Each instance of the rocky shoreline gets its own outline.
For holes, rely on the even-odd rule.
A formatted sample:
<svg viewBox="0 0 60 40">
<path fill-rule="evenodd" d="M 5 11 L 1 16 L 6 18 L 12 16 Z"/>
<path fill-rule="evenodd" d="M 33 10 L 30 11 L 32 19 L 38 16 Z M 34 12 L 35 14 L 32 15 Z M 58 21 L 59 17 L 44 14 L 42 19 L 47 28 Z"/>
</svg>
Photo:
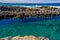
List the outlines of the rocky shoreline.
<svg viewBox="0 0 60 40">
<path fill-rule="evenodd" d="M 45 37 L 41 37 L 29 36 L 23 36 L 25 37 L 19 36 L 15 36 L 17 37 L 10 37 L 0 38 L 0 40 L 49 40 L 49 39 Z"/>
<path fill-rule="evenodd" d="M 44 17 L 49 16 L 47 17 L 56 16 L 60 15 L 60 8 L 48 7 L 39 7 L 31 8 L 25 7 L 21 7 L 9 6 L 0 6 L 0 19 L 11 18 L 19 18 L 32 17 L 40 17 L 38 16 Z"/>
</svg>

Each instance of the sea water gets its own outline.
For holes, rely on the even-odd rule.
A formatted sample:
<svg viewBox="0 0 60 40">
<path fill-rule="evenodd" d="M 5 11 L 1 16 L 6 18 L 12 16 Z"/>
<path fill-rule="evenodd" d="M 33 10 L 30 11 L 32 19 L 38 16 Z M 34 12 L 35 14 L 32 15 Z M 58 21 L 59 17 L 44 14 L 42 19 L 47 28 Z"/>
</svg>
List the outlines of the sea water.
<svg viewBox="0 0 60 40">
<path fill-rule="evenodd" d="M 2 37 L 15 36 L 19 36 L 17 35 L 23 36 L 27 36 L 32 35 L 37 37 L 44 36 L 50 39 L 51 40 L 60 40 L 60 16 L 55 16 L 51 17 L 43 17 L 45 18 L 39 17 L 31 17 L 20 19 L 22 18 L 16 18 L 4 19 L 0 19 L 0 37 L 1 37 L 4 38 Z"/>
<path fill-rule="evenodd" d="M 60 3 L 0 3 L 0 6 L 33 6 L 31 7 L 36 6 L 60 6 Z"/>
<path fill-rule="evenodd" d="M 53 17 L 46 17 L 44 18 L 40 17 L 36 18 L 34 17 L 26 18 L 20 19 L 22 18 L 16 18 L 4 19 L 0 20 L 0 37 L 14 36 L 19 36 L 17 35 L 23 36 L 27 36 L 32 35 L 37 37 L 44 36 L 50 39 L 51 40 L 60 40 L 60 16 L 55 16 Z"/>
</svg>

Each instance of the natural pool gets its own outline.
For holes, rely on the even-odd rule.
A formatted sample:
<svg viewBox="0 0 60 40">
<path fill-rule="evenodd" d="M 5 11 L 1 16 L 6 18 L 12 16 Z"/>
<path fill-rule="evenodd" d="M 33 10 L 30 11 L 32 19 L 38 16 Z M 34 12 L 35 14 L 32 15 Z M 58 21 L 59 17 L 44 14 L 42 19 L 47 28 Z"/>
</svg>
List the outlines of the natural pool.
<svg viewBox="0 0 60 40">
<path fill-rule="evenodd" d="M 41 36 L 45 36 L 49 38 L 51 40 L 60 40 L 60 16 L 56 16 L 49 18 L 50 17 L 41 18 L 43 17 L 33 18 L 35 17 L 26 18 L 20 19 L 22 18 L 16 18 L 6 19 L 0 20 L 0 37 L 14 36 L 21 35 L 21 36 L 30 35 L 37 36 L 35 37 Z"/>
</svg>

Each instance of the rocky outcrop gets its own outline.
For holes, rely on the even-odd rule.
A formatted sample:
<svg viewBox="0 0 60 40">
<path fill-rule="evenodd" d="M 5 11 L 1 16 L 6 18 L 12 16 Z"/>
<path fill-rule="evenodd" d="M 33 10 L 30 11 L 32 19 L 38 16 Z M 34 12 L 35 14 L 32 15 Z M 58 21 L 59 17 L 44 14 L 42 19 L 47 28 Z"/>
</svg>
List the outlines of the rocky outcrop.
<svg viewBox="0 0 60 40">
<path fill-rule="evenodd" d="M 17 37 L 12 37 L 0 38 L 0 40 L 49 40 L 49 39 L 45 37 L 41 37 L 29 36 L 23 36 L 25 37 L 19 36 L 15 36 Z"/>
<path fill-rule="evenodd" d="M 40 7 L 32 8 L 24 7 L 20 7 L 8 6 L 0 6 L 0 19 L 9 18 L 21 18 L 34 16 L 32 17 L 40 17 L 38 16 L 44 17 L 49 16 L 47 17 L 56 16 L 60 15 L 60 9 L 59 8 L 49 7 Z"/>
<path fill-rule="evenodd" d="M 4 38 L 0 38 L 0 40 L 11 40 L 12 37 L 6 37 Z"/>
</svg>

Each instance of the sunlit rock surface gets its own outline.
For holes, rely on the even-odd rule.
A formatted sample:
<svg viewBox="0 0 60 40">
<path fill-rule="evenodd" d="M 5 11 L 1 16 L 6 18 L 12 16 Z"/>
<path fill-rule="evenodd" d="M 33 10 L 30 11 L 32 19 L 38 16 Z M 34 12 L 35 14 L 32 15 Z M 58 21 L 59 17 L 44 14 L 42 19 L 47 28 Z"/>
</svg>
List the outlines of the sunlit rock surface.
<svg viewBox="0 0 60 40">
<path fill-rule="evenodd" d="M 14 37 L 10 37 L 0 38 L 0 40 L 49 40 L 49 39 L 45 37 L 41 37 L 29 36 L 23 36 L 25 37 L 20 36 L 16 36 Z"/>
<path fill-rule="evenodd" d="M 15 36 L 17 37 L 13 37 L 12 40 L 49 40 L 49 39 L 45 37 L 41 37 L 29 36 L 19 37 L 21 36 Z"/>
</svg>

